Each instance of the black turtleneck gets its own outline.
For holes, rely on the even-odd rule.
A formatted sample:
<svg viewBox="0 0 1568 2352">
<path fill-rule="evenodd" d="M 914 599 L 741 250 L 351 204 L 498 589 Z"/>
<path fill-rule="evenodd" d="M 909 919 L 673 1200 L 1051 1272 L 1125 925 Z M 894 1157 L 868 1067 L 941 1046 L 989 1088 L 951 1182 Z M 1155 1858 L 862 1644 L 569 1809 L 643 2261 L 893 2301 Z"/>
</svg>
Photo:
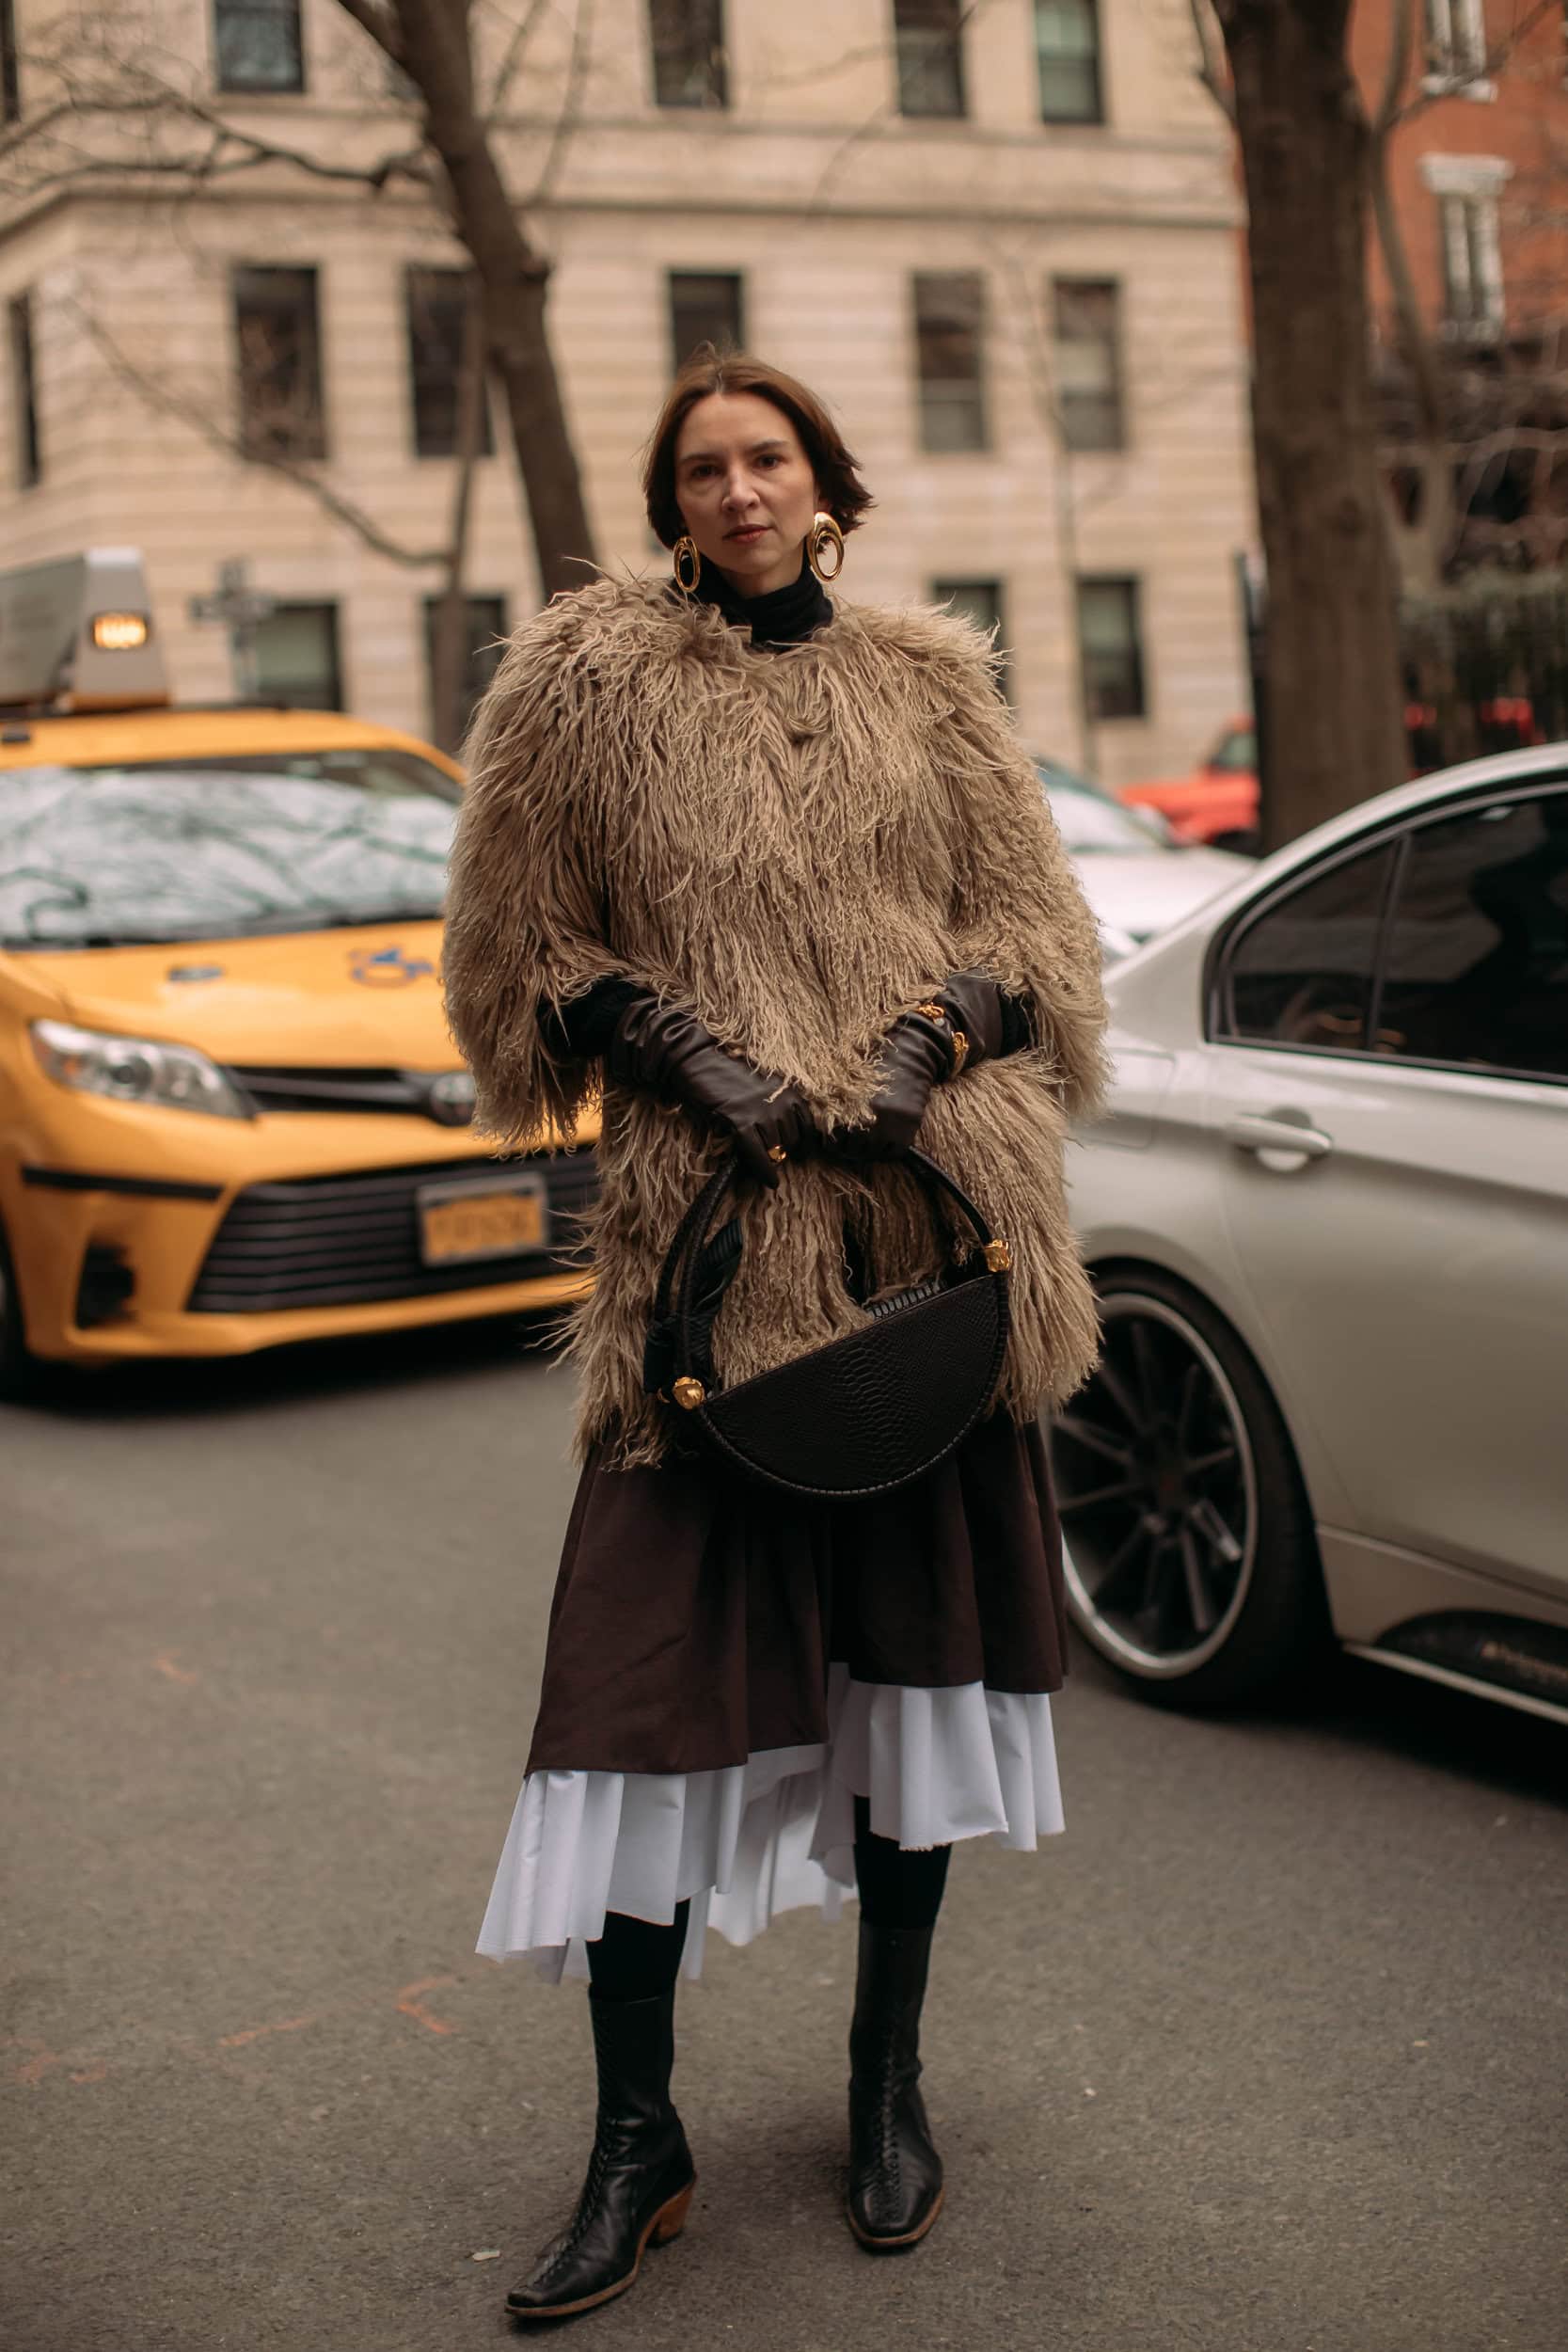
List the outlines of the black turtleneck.
<svg viewBox="0 0 1568 2352">
<path fill-rule="evenodd" d="M 754 647 L 779 647 L 801 642 L 832 620 L 834 608 L 803 555 L 798 580 L 755 598 L 743 597 L 713 564 L 704 563 L 694 599 L 715 606 L 731 625 L 750 625 Z"/>
</svg>

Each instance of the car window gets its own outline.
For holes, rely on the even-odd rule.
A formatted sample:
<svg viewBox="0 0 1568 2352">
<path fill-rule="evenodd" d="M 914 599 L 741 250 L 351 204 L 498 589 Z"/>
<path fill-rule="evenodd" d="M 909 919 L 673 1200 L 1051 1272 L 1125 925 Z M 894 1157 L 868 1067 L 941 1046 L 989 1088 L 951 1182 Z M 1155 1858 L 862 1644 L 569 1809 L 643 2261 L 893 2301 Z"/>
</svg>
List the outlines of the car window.
<svg viewBox="0 0 1568 2352">
<path fill-rule="evenodd" d="M 1207 763 L 1211 770 L 1229 773 L 1255 772 L 1257 766 L 1256 734 L 1252 728 L 1228 730 L 1213 749 Z"/>
<path fill-rule="evenodd" d="M 0 771 L 0 943 L 13 950 L 229 938 L 438 915 L 461 789 L 445 773 L 409 752 L 372 749 L 178 760 L 96 767 L 36 766 Z"/>
<path fill-rule="evenodd" d="M 1063 845 L 1069 854 L 1135 854 L 1148 857 L 1150 851 L 1166 846 L 1157 828 L 1149 826 L 1132 811 L 1114 802 L 1091 787 L 1047 766 L 1039 771 Z"/>
<path fill-rule="evenodd" d="M 1568 1078 L 1568 790 L 1501 801 L 1413 830 L 1393 911 L 1377 1025 L 1378 1054 L 1558 1079 Z"/>
<path fill-rule="evenodd" d="M 1319 872 L 1289 896 L 1273 903 L 1237 940 L 1229 955 L 1221 993 L 1220 1033 L 1241 1041 L 1341 1051 L 1365 1050 L 1379 932 L 1394 849 L 1386 843 Z"/>
</svg>

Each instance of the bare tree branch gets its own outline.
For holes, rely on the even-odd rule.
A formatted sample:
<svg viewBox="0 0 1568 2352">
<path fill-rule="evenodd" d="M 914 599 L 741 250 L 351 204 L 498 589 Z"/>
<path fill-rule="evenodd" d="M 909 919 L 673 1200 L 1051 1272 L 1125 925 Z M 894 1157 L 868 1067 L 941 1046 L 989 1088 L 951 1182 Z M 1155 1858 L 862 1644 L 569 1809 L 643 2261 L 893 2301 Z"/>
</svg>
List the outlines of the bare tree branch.
<svg viewBox="0 0 1568 2352">
<path fill-rule="evenodd" d="M 129 357 L 114 337 L 78 302 L 67 295 L 60 306 L 120 377 L 155 410 L 186 426 L 217 452 L 244 462 L 263 466 L 305 492 L 375 553 L 412 570 L 449 564 L 451 552 L 446 548 L 412 548 L 390 538 L 366 512 L 318 473 L 283 453 L 247 449 L 198 404 L 184 398 Z"/>
<path fill-rule="evenodd" d="M 484 114 L 486 125 L 493 124 L 503 109 L 523 56 L 538 22 L 548 0 L 531 0 L 531 4 L 515 27 L 500 63 Z"/>
<path fill-rule="evenodd" d="M 1188 0 L 1199 54 L 1197 77 L 1233 127 L 1236 119 L 1234 99 L 1224 65 L 1224 50 L 1209 0 Z"/>
<path fill-rule="evenodd" d="M 400 27 L 394 13 L 379 0 L 340 0 L 340 5 L 362 28 L 392 62 L 401 68 L 405 66 L 405 53 Z"/>
<path fill-rule="evenodd" d="M 80 179 L 149 174 L 207 182 L 276 164 L 325 181 L 365 186 L 379 194 L 394 177 L 428 183 L 431 170 L 422 147 L 398 150 L 369 166 L 333 165 L 308 151 L 240 130 L 201 101 L 143 72 L 127 87 L 88 80 L 69 88 L 67 98 L 22 124 L 0 143 L 0 188 L 10 195 L 26 195 Z M 208 134 L 203 150 L 166 155 L 145 151 L 112 157 L 83 155 L 70 149 L 70 161 L 31 173 L 12 174 L 4 167 L 30 147 L 36 151 L 65 124 L 119 120 L 138 120 L 153 133 L 161 123 Z"/>
<path fill-rule="evenodd" d="M 1482 57 L 1475 80 L 1492 79 L 1504 68 L 1537 24 L 1546 18 L 1560 15 L 1559 0 L 1533 0 L 1533 4 L 1511 27 L 1508 34 L 1493 45 Z M 1401 123 L 1414 119 L 1433 105 L 1453 96 L 1465 85 L 1457 79 L 1431 88 L 1421 87 L 1390 119 Z"/>
<path fill-rule="evenodd" d="M 594 18 L 594 0 L 577 0 L 567 84 L 561 107 L 552 129 L 548 149 L 531 197 L 523 200 L 531 206 L 547 204 L 573 133 L 579 124 L 591 55 L 590 40 Z"/>
<path fill-rule="evenodd" d="M 1408 74 L 1412 44 L 1414 8 L 1419 0 L 1393 0 L 1392 14 L 1393 36 L 1390 44 L 1383 90 L 1370 125 L 1374 138 L 1385 144 L 1392 126 L 1399 117 L 1400 104 Z"/>
</svg>

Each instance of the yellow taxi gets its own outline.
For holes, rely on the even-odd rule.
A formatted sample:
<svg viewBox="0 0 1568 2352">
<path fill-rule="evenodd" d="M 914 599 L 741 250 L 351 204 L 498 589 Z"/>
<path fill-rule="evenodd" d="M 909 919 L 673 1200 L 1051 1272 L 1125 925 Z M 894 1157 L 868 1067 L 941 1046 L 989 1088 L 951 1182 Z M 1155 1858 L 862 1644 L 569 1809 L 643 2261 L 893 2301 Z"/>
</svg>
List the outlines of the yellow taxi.
<svg viewBox="0 0 1568 2352">
<path fill-rule="evenodd" d="M 226 1356 L 292 1342 L 558 1306 L 580 1292 L 579 1219 L 594 1190 L 593 1150 L 499 1157 L 470 1133 L 474 1089 L 446 1030 L 438 980 L 443 874 L 462 781 L 455 764 L 418 739 L 348 717 L 298 709 L 169 707 L 139 562 L 126 551 L 101 550 L 0 578 L 0 1389 L 24 1393 L 40 1359 L 84 1365 L 137 1358 Z"/>
</svg>

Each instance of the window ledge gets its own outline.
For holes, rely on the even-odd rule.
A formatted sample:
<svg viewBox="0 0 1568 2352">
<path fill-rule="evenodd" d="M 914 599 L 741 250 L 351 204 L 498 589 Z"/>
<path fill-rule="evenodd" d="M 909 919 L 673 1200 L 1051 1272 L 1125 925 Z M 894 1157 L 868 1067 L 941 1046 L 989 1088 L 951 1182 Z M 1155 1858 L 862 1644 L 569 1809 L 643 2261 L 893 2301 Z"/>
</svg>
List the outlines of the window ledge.
<svg viewBox="0 0 1568 2352">
<path fill-rule="evenodd" d="M 1493 103 L 1497 97 L 1497 87 L 1496 81 L 1484 75 L 1471 75 L 1461 72 L 1430 72 L 1422 77 L 1421 91 L 1429 97 L 1462 97 L 1476 103 Z"/>
</svg>

